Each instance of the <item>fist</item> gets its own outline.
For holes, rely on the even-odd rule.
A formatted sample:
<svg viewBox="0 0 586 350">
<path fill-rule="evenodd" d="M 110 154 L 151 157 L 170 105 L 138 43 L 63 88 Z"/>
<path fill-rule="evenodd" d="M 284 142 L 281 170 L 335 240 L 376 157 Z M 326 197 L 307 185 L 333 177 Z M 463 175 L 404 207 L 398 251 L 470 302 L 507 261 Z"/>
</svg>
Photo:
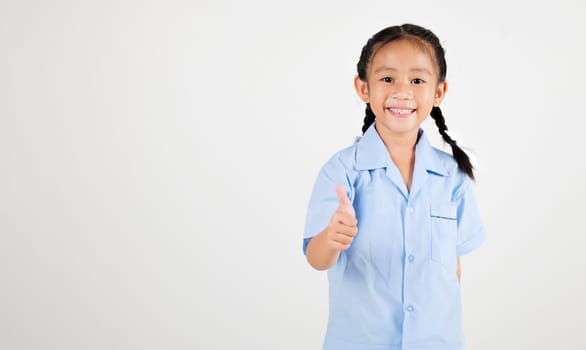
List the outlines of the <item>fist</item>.
<svg viewBox="0 0 586 350">
<path fill-rule="evenodd" d="M 330 219 L 326 233 L 327 240 L 330 246 L 338 250 L 345 250 L 349 248 L 354 238 L 358 231 L 357 226 L 357 220 L 355 215 L 355 211 L 349 199 L 343 186 L 339 184 L 336 187 L 336 191 L 339 202 L 339 206 Z"/>
</svg>

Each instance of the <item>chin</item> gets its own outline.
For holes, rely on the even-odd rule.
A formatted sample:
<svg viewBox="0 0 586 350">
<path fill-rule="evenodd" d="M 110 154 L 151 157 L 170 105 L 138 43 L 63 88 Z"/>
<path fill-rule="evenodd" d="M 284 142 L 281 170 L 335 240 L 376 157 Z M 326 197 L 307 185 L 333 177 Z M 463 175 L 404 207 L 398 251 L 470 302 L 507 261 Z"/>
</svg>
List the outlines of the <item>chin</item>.
<svg viewBox="0 0 586 350">
<path fill-rule="evenodd" d="M 395 133 L 407 133 L 419 130 L 419 123 L 417 123 L 413 120 L 392 120 L 386 123 L 382 123 L 384 128 L 389 131 Z"/>
</svg>

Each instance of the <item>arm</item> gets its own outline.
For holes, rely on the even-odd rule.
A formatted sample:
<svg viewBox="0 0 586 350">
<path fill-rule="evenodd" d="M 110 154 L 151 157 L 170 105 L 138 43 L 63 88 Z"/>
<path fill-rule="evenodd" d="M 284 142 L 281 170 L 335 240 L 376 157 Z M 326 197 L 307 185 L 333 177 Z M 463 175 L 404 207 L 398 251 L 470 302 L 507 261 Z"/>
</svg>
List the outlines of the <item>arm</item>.
<svg viewBox="0 0 586 350">
<path fill-rule="evenodd" d="M 357 221 L 355 215 L 354 209 L 347 196 L 343 186 L 337 184 L 336 189 L 340 205 L 333 214 L 327 227 L 322 232 L 310 239 L 306 253 L 306 257 L 310 265 L 317 270 L 327 270 L 337 262 L 341 251 L 348 249 L 353 239 L 357 232 Z"/>
<path fill-rule="evenodd" d="M 311 239 L 307 247 L 306 257 L 309 264 L 315 269 L 319 271 L 327 270 L 336 263 L 342 250 L 332 246 L 328 239 L 327 227 L 322 232 Z"/>
<path fill-rule="evenodd" d="M 458 257 L 457 260 L 457 264 L 456 273 L 459 285 L 460 283 L 461 285 L 461 272 L 460 257 Z"/>
</svg>

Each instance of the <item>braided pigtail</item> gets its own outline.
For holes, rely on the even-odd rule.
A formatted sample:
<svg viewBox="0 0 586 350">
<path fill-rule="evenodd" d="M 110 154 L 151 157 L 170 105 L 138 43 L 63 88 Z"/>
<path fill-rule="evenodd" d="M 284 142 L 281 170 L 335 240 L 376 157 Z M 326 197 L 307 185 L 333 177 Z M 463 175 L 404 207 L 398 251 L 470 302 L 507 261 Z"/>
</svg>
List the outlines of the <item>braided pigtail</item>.
<svg viewBox="0 0 586 350">
<path fill-rule="evenodd" d="M 470 160 L 469 156 L 465 153 L 463 149 L 457 145 L 457 142 L 450 137 L 447 132 L 448 129 L 446 125 L 445 120 L 440 108 L 434 106 L 432 110 L 430 115 L 434 120 L 437 127 L 444 141 L 451 146 L 453 156 L 458 164 L 459 169 L 469 176 L 474 181 L 473 167 Z"/>
<path fill-rule="evenodd" d="M 365 115 L 364 119 L 364 123 L 362 127 L 362 133 L 364 134 L 368 128 L 372 125 L 375 120 L 375 116 L 371 109 L 370 104 L 366 104 Z"/>
</svg>

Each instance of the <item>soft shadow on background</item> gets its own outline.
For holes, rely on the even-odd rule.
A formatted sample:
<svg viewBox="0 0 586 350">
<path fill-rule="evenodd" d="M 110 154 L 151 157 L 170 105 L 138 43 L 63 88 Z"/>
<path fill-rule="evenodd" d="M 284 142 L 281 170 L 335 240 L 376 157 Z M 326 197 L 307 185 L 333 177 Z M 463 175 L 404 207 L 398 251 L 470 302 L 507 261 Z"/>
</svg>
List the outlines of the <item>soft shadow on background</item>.
<svg viewBox="0 0 586 350">
<path fill-rule="evenodd" d="M 301 247 L 306 205 L 319 167 L 337 150 L 350 144 L 362 126 L 363 108 L 351 85 L 361 47 L 372 34 L 389 25 L 413 22 L 433 29 L 447 50 L 449 91 L 442 107 L 451 130 L 476 151 L 480 160 L 476 190 L 489 238 L 481 248 L 462 260 L 465 333 L 468 349 L 574 349 L 584 347 L 583 326 L 586 322 L 584 239 L 584 88 L 586 59 L 584 5 L 576 1 L 562 0 L 550 5 L 504 1 L 477 3 L 448 1 L 404 2 L 382 1 L 356 2 L 188 1 L 0 1 L 0 349 L 319 349 L 327 315 L 326 275 L 312 270 L 305 261 Z M 424 124 L 437 147 L 442 145 L 433 124 Z"/>
</svg>

